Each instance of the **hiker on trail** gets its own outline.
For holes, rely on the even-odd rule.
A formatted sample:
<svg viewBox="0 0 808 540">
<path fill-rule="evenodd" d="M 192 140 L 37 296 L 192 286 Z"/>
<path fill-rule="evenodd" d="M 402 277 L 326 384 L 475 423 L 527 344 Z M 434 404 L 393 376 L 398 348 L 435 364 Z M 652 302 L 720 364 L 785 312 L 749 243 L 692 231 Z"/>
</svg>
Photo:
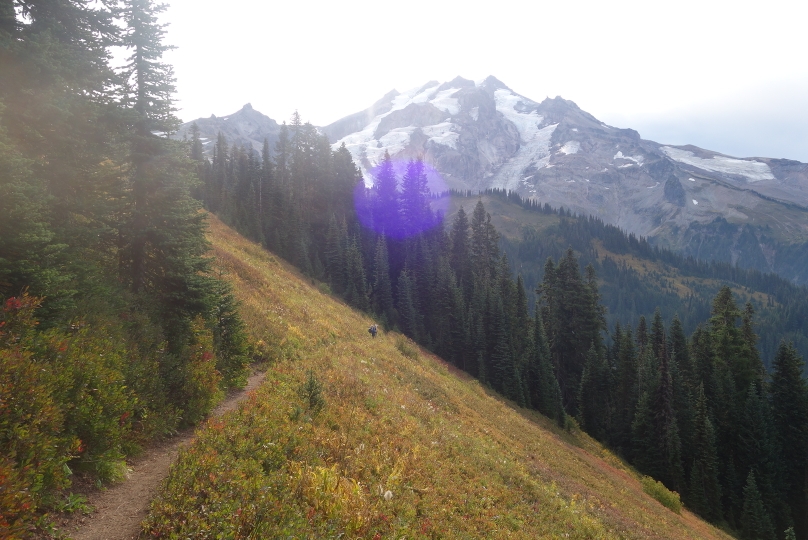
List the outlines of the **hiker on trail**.
<svg viewBox="0 0 808 540">
<path fill-rule="evenodd" d="M 375 338 L 378 330 L 376 324 L 374 324 L 369 327 L 368 331 L 371 335 L 374 339 Z"/>
</svg>

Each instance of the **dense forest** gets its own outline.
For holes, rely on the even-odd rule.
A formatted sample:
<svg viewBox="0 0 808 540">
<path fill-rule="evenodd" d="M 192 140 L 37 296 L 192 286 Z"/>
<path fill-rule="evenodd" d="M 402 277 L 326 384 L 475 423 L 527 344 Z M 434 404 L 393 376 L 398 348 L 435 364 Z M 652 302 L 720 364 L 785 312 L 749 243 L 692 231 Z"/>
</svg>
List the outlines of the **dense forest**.
<svg viewBox="0 0 808 540">
<path fill-rule="evenodd" d="M 17 538 L 48 526 L 41 512 L 76 503 L 66 495 L 75 472 L 104 484 L 126 475 L 125 457 L 136 453 L 145 443 L 203 419 L 227 387 L 244 384 L 248 359 L 242 324 L 227 285 L 211 275 L 204 212 L 191 194 L 197 180 L 185 145 L 165 138 L 179 123 L 172 112 L 173 70 L 160 59 L 167 49 L 156 17 L 163 8 L 149 0 L 111 2 L 0 0 L 0 296 L 4 300 L 0 312 L 0 536 Z M 127 65 L 115 71 L 110 66 L 112 47 L 127 51 Z"/>
<path fill-rule="evenodd" d="M 592 265 L 597 273 L 602 302 L 607 309 L 606 317 L 610 329 L 618 322 L 625 324 L 635 321 L 642 315 L 649 316 L 658 308 L 667 321 L 677 315 L 688 335 L 710 316 L 712 299 L 723 286 L 730 286 L 752 303 L 756 311 L 755 326 L 759 336 L 758 346 L 765 366 L 770 370 L 781 340 L 791 341 L 803 358 L 808 357 L 808 288 L 795 285 L 777 275 L 742 268 L 718 261 L 704 261 L 680 255 L 652 245 L 645 239 L 625 232 L 594 217 L 577 216 L 564 209 L 521 198 L 518 194 L 492 189 L 484 194 L 501 199 L 534 213 L 558 217 L 558 224 L 541 231 L 525 225 L 520 240 L 502 238 L 502 247 L 515 270 L 522 275 L 527 288 L 533 289 L 543 280 L 544 261 L 549 257 L 558 260 L 571 246 L 578 255 L 582 266 Z M 661 265 L 665 270 L 641 274 L 641 265 Z M 631 266 L 615 256 L 635 257 L 641 264 Z M 685 295 L 677 286 L 677 280 L 689 289 Z"/>
<path fill-rule="evenodd" d="M 690 275 L 764 290 L 789 310 L 781 321 L 801 321 L 806 292 L 775 276 L 679 257 L 592 219 L 584 219 L 528 201 L 514 201 L 542 212 L 560 214 L 561 222 L 546 239 L 529 230 L 521 242 L 503 243 L 480 199 L 469 216 L 461 206 L 448 228 L 431 209 L 423 164 L 416 160 L 397 167 L 388 156 L 374 172 L 374 188 L 365 188 L 344 147 L 333 151 L 315 129 L 295 114 L 290 125 L 284 125 L 274 155 L 266 146 L 260 158 L 251 148 L 231 147 L 220 136 L 210 162 L 202 154 L 197 132 L 188 143 L 197 162 L 206 204 L 240 230 L 296 264 L 304 274 L 328 284 L 328 288 L 356 308 L 373 313 L 384 326 L 400 330 L 518 404 L 541 411 L 563 425 L 573 421 L 644 472 L 680 493 L 686 505 L 704 518 L 739 532 L 745 538 L 806 537 L 806 496 L 805 483 L 808 448 L 808 387 L 803 377 L 803 362 L 792 344 L 783 340 L 776 344 L 769 372 L 761 359 L 755 309 L 750 302 L 740 307 L 729 285 L 719 285 L 713 298 L 689 298 L 688 323 L 695 327 L 688 339 L 681 317 L 673 316 L 667 324 L 660 311 L 639 299 L 650 292 L 629 269 L 600 261 L 598 267 L 630 300 L 637 317 L 607 332 L 607 312 L 595 265 L 589 263 L 582 273 L 580 259 L 598 262 L 590 241 L 595 237 L 616 254 L 629 252 L 688 271 Z M 535 282 L 536 308 L 531 316 L 532 295 L 521 274 L 515 277 L 502 245 L 515 254 L 521 267 L 537 252 L 548 257 Z M 570 243 L 555 258 L 561 240 Z"/>
</svg>

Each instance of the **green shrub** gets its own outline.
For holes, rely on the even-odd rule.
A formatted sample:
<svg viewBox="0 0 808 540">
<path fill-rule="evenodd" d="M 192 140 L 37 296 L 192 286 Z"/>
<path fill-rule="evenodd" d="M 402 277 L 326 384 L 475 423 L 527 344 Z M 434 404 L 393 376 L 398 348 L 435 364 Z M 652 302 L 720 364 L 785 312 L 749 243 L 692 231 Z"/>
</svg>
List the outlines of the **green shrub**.
<svg viewBox="0 0 808 540">
<path fill-rule="evenodd" d="M 193 321 L 193 340 L 187 351 L 187 358 L 185 359 L 183 383 L 181 393 L 183 398 L 184 412 L 184 422 L 191 424 L 196 424 L 209 413 L 222 397 L 222 392 L 219 387 L 222 377 L 216 367 L 212 332 L 206 328 L 204 322 L 200 316 Z"/>
<path fill-rule="evenodd" d="M 647 476 L 643 476 L 641 480 L 644 492 L 648 494 L 658 501 L 664 506 L 676 513 L 680 515 L 682 507 L 679 494 L 669 490 L 665 487 L 663 483 L 655 480 L 651 477 Z"/>
<path fill-rule="evenodd" d="M 315 376 L 313 370 L 309 370 L 306 381 L 299 390 L 299 394 L 303 400 L 308 410 L 315 414 L 319 412 L 325 405 L 325 399 L 323 396 L 323 390 L 322 385 Z"/>
<path fill-rule="evenodd" d="M 395 345 L 399 352 L 406 357 L 416 360 L 418 359 L 418 353 L 416 347 L 411 344 L 411 342 L 402 336 L 398 336 Z"/>
<path fill-rule="evenodd" d="M 7 527 L 12 530 L 30 521 L 37 509 L 53 491 L 69 485 L 67 463 L 78 448 L 78 440 L 63 431 L 64 416 L 60 404 L 54 399 L 58 383 L 31 352 L 32 329 L 36 326 L 34 311 L 39 305 L 40 299 L 23 295 L 20 299 L 12 298 L 4 303 L 0 325 L 0 529 Z"/>
</svg>

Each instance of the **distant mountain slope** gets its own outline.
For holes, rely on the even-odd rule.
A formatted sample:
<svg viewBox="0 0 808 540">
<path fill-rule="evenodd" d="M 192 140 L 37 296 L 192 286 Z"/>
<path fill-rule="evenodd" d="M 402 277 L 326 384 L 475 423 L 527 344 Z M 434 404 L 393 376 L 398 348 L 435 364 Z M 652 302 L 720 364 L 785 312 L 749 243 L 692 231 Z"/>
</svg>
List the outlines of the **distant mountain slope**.
<svg viewBox="0 0 808 540">
<path fill-rule="evenodd" d="M 759 337 L 757 345 L 766 368 L 770 370 L 776 351 L 782 340 L 793 342 L 802 356 L 808 359 L 808 288 L 794 285 L 776 275 L 738 269 L 726 263 L 708 263 L 687 258 L 667 250 L 661 250 L 639 239 L 629 237 L 614 227 L 585 217 L 561 217 L 557 211 L 547 211 L 526 205 L 525 200 L 517 201 L 517 196 L 497 192 L 468 196 L 453 195 L 447 211 L 447 222 L 452 223 L 461 205 L 468 211 L 481 199 L 492 218 L 492 222 L 503 237 L 502 246 L 515 273 L 521 274 L 527 290 L 534 290 L 542 281 L 547 258 L 560 259 L 569 246 L 579 253 L 581 266 L 592 264 L 598 275 L 601 299 L 607 309 L 606 317 L 610 331 L 618 321 L 623 325 L 635 324 L 641 315 L 649 318 L 658 307 L 666 321 L 677 315 L 689 335 L 711 315 L 712 300 L 724 284 L 731 287 L 740 305 L 750 301 L 756 310 L 755 327 Z"/>
<path fill-rule="evenodd" d="M 365 330 L 372 321 L 321 292 L 257 245 L 250 243 L 212 218 L 211 235 L 219 268 L 231 278 L 248 328 L 274 357 L 264 384 L 237 412 L 202 428 L 194 445 L 182 454 L 153 505 L 145 532 L 161 537 L 230 534 L 237 530 L 241 537 L 284 537 L 419 538 L 730 538 L 685 510 L 678 516 L 644 493 L 636 474 L 582 432 L 561 432 L 542 416 L 519 409 L 397 334 L 383 334 L 373 340 Z M 320 413 L 311 408 L 310 395 L 321 395 L 325 403 Z"/>
</svg>

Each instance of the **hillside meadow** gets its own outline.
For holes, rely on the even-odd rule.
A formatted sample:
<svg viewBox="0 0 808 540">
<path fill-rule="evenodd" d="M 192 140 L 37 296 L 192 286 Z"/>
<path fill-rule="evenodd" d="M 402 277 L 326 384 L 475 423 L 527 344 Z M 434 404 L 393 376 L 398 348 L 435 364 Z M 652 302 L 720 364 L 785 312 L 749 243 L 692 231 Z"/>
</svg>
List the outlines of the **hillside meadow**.
<svg viewBox="0 0 808 540">
<path fill-rule="evenodd" d="M 644 492 L 640 476 L 575 427 L 565 432 L 542 416 L 505 401 L 473 379 L 397 334 L 381 332 L 374 340 L 366 330 L 373 321 L 329 296 L 326 287 L 304 279 L 284 262 L 210 217 L 210 232 L 218 271 L 233 284 L 245 322 L 260 354 L 267 358 L 266 382 L 231 413 L 201 426 L 194 444 L 181 453 L 144 523 L 143 536 L 162 538 L 582 538 L 730 538 L 684 509 L 678 515 Z"/>
</svg>

